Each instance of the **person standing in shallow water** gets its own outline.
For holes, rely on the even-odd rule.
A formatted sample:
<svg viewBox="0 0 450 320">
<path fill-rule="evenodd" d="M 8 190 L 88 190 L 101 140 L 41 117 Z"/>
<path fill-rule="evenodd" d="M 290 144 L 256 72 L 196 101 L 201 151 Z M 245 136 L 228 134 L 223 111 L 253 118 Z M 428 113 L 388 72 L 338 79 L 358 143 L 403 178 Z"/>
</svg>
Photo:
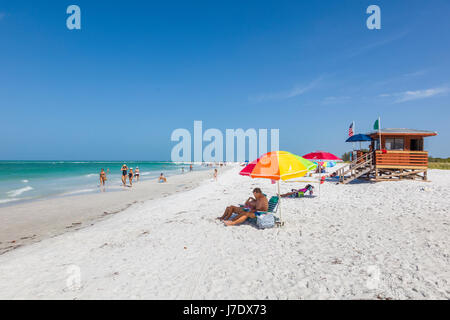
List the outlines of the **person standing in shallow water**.
<svg viewBox="0 0 450 320">
<path fill-rule="evenodd" d="M 139 167 L 136 167 L 134 174 L 134 175 L 136 178 L 136 182 L 140 181 L 139 180 L 140 172 Z"/>
<path fill-rule="evenodd" d="M 130 168 L 129 170 L 129 174 L 128 174 L 130 186 L 132 186 L 132 181 L 134 176 L 133 173 L 133 168 Z"/>
<path fill-rule="evenodd" d="M 126 186 L 126 182 L 127 174 L 128 166 L 127 168 L 126 164 L 123 164 L 122 169 L 121 167 L 122 175 L 122 180 L 123 186 Z"/>
<path fill-rule="evenodd" d="M 102 167 L 100 174 L 100 187 L 104 189 L 106 180 L 107 180 L 106 174 L 103 168 Z"/>
</svg>

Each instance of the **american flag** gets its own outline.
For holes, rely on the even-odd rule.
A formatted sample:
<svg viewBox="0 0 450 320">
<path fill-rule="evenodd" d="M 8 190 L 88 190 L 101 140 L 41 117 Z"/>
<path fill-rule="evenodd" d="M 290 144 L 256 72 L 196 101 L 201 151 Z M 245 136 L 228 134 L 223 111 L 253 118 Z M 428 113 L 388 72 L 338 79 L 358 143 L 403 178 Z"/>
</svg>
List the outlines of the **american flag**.
<svg viewBox="0 0 450 320">
<path fill-rule="evenodd" d="M 353 128 L 354 123 L 353 121 L 349 127 L 348 134 L 349 138 L 350 137 L 354 135 Z"/>
</svg>

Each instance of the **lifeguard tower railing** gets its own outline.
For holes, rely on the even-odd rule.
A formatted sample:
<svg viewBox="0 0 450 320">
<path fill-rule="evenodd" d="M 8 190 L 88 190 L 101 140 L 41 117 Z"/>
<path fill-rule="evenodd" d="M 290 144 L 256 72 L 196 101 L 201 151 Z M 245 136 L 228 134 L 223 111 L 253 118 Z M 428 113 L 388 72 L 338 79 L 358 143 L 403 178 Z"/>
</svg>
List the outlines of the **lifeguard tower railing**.
<svg viewBox="0 0 450 320">
<path fill-rule="evenodd" d="M 398 179 L 413 179 L 418 178 L 422 180 L 427 180 L 428 158 L 428 152 L 424 151 L 408 151 L 386 150 L 377 150 L 374 152 L 365 153 L 350 163 L 338 169 L 336 172 L 340 182 L 346 184 L 358 178 L 363 177 L 377 181 L 393 180 Z"/>
<path fill-rule="evenodd" d="M 428 169 L 428 152 L 424 151 L 411 151 L 381 150 L 377 150 L 375 154 L 375 165 L 377 168 L 404 169 Z"/>
</svg>

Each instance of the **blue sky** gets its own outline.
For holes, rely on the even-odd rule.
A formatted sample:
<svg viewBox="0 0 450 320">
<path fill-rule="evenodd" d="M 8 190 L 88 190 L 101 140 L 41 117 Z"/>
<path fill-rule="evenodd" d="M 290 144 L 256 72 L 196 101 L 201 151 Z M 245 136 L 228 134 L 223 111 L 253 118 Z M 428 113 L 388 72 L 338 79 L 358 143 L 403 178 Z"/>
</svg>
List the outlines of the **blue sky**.
<svg viewBox="0 0 450 320">
<path fill-rule="evenodd" d="M 384 127 L 403 127 L 438 131 L 439 136 L 427 139 L 426 145 L 432 156 L 450 157 L 450 77 L 450 2 L 446 0 L 420 1 L 359 1 L 355 0 L 323 1 L 57 1 L 8 1 L 0 0 L 0 124 L 2 136 L 0 159 L 49 159 L 168 160 L 174 143 L 170 141 L 171 132 L 177 128 L 193 129 L 193 120 L 202 120 L 205 128 L 280 128 L 280 148 L 302 155 L 315 150 L 326 150 L 340 155 L 352 148 L 345 141 L 349 124 L 355 120 L 357 132 L 367 132 L 379 115 Z M 81 6 L 82 30 L 66 29 L 66 7 L 72 4 Z M 366 8 L 373 3 L 381 7 L 382 30 L 368 30 Z"/>
</svg>

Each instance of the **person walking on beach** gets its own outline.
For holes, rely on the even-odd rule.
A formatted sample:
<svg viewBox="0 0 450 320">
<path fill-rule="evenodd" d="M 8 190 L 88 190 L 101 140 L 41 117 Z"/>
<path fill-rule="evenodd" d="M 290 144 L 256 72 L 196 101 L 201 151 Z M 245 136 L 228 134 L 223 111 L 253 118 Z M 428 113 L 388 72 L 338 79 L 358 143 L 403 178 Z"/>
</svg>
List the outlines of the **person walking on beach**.
<svg viewBox="0 0 450 320">
<path fill-rule="evenodd" d="M 163 174 L 162 172 L 159 178 L 159 183 L 167 182 L 167 180 L 165 176 Z"/>
<path fill-rule="evenodd" d="M 107 179 L 106 174 L 103 168 L 102 167 L 100 174 L 100 187 L 104 187 L 103 188 L 105 187 L 105 183 Z"/>
<path fill-rule="evenodd" d="M 134 175 L 136 178 L 136 182 L 140 181 L 139 180 L 140 172 L 139 167 L 136 167 Z"/>
<path fill-rule="evenodd" d="M 121 167 L 122 175 L 122 180 L 123 186 L 127 186 L 126 185 L 127 172 L 128 168 L 126 164 L 123 164 L 122 169 Z"/>
<path fill-rule="evenodd" d="M 190 171 L 193 171 L 193 167 L 191 163 L 190 167 Z"/>
<path fill-rule="evenodd" d="M 216 182 L 217 180 L 218 174 L 218 170 L 216 169 L 214 169 L 214 176 L 213 177 Z"/>
<path fill-rule="evenodd" d="M 128 174 L 130 186 L 132 186 L 132 182 L 134 174 L 133 176 L 133 168 L 129 168 L 129 174 Z"/>
</svg>

